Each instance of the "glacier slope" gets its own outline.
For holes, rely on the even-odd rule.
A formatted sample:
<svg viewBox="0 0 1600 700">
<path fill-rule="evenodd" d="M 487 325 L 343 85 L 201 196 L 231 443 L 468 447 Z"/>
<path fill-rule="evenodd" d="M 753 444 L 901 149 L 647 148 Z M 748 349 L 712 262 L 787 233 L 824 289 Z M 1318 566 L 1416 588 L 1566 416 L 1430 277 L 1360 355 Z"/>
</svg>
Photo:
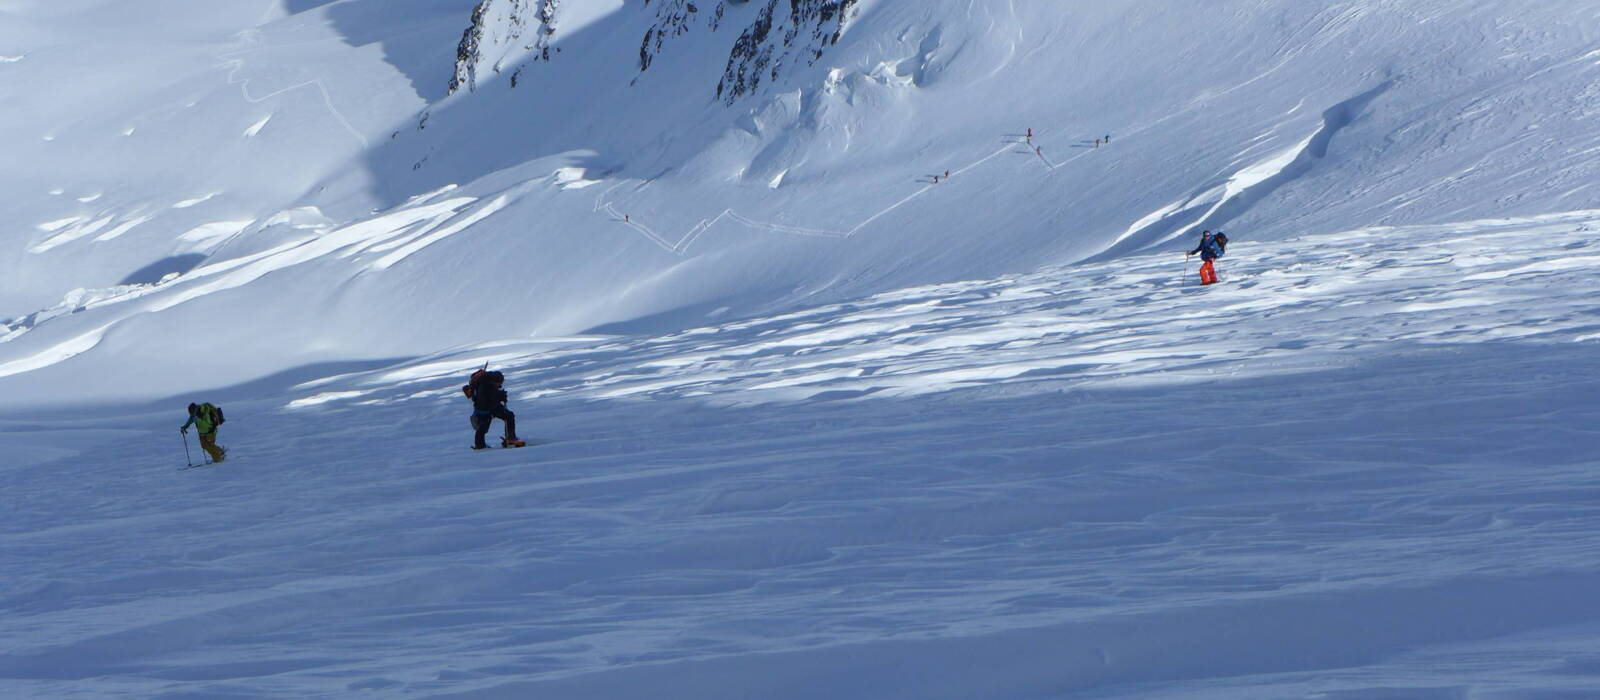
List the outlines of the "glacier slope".
<svg viewBox="0 0 1600 700">
<path fill-rule="evenodd" d="M 39 463 L 5 468 L 8 518 L 0 529 L 0 566 L 10 582 L 0 597 L 0 690 L 16 696 L 337 697 L 365 690 L 395 697 L 1148 698 L 1581 698 L 1600 682 L 1600 607 L 1590 593 L 1600 578 L 1588 541 L 1600 519 L 1596 506 L 1596 244 L 1600 212 L 1577 213 L 1235 243 L 1220 286 L 1196 287 L 1172 253 L 914 288 L 663 334 L 496 342 L 396 364 L 315 374 L 211 394 L 229 406 L 229 463 L 183 472 L 171 401 L 87 416 L 112 443 L 89 447 L 51 415 L 0 425 L 0 439 L 30 441 Z M 459 386 L 466 371 L 486 361 L 507 372 L 527 449 L 472 454 Z"/>
</svg>

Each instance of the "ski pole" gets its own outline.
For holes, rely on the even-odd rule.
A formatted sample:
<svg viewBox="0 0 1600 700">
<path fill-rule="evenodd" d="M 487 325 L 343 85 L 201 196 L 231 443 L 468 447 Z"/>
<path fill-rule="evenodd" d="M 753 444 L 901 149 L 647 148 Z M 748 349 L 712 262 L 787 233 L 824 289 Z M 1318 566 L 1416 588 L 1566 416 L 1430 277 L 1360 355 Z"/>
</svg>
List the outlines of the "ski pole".
<svg viewBox="0 0 1600 700">
<path fill-rule="evenodd" d="M 187 443 L 187 436 L 185 431 L 180 430 L 181 440 L 182 438 L 186 456 L 186 465 L 193 468 L 192 458 Z"/>
</svg>

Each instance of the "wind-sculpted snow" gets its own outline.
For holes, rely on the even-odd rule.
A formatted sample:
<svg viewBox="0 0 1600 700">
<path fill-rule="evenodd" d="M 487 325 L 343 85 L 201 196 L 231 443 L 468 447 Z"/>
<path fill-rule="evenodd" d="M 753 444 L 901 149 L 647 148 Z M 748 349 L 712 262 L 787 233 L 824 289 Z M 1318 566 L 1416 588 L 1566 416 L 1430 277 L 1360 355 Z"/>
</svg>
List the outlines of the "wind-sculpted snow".
<svg viewBox="0 0 1600 700">
<path fill-rule="evenodd" d="M 1180 247 L 1202 228 L 1224 228 L 1257 241 L 1386 225 L 1412 225 L 1590 209 L 1600 173 L 1594 24 L 1570 20 L 1594 12 L 1597 0 L 1517 6 L 1491 0 L 1130 2 L 1065 4 L 946 0 L 903 2 L 432 0 L 215 3 L 190 11 L 157 1 L 15 8 L 0 53 L 28 59 L 1 65 L 0 91 L 30 108 L 0 113 L 0 145 L 16 165 L 3 174 L 0 293 L 0 367 L 30 368 L 0 377 L 0 405 L 126 400 L 250 381 L 312 364 L 417 356 L 497 338 L 567 336 L 599 328 L 682 327 L 921 286 Z M 470 63 L 480 89 L 443 94 L 475 5 L 482 38 Z M 447 212 L 420 200 L 443 190 L 456 202 Z"/>
<path fill-rule="evenodd" d="M 192 252 L 182 234 L 220 220 L 255 222 L 284 210 L 316 205 L 344 220 L 372 209 L 363 203 L 300 200 L 324 187 L 344 197 L 360 189 L 324 181 L 359 175 L 350 163 L 423 104 L 404 75 L 385 62 L 379 45 L 398 37 L 409 53 L 438 59 L 434 92 L 442 94 L 453 37 L 459 37 L 461 18 L 451 9 L 449 24 L 431 25 L 427 6 L 455 6 L 445 0 L 378 4 L 331 2 L 285 17 L 285 3 L 276 1 L 185 4 L 168 0 L 128 3 L 89 0 L 8 7 L 0 31 L 0 55 L 13 45 L 28 47 L 28 60 L 0 66 L 0 88 L 10 100 L 30 106 L 0 114 L 0 138 L 10 166 L 0 173 L 0 216 L 7 222 L 0 244 L 7 274 L 0 275 L 0 319 L 19 317 L 51 305 L 73 290 L 105 288 L 163 259 Z M 347 47 L 333 25 L 354 15 L 383 16 L 390 16 L 359 31 L 361 48 Z M 77 224 L 49 232 L 40 226 L 69 219 Z M 440 39 L 436 48 L 425 45 L 432 35 Z"/>
<path fill-rule="evenodd" d="M 186 472 L 175 434 L 187 396 L 149 407 L 0 422 L 7 453 L 7 518 L 0 522 L 0 694 L 8 696 L 272 697 L 911 698 L 1580 698 L 1600 682 L 1600 570 L 1588 541 L 1600 523 L 1600 406 L 1592 360 L 1600 337 L 1600 211 L 1257 241 L 1238 235 L 1220 264 L 1223 283 L 1201 288 L 1176 252 L 915 288 L 659 335 L 555 338 L 489 343 L 381 367 L 349 368 L 196 396 L 226 404 L 229 462 Z M 505 372 L 527 449 L 472 452 L 460 384 L 483 363 Z"/>
<path fill-rule="evenodd" d="M 1415 229 L 1376 229 L 1266 243 L 1243 240 L 1221 263 L 1223 286 L 1199 287 L 1181 255 L 1050 269 L 1026 275 L 908 289 L 823 307 L 633 341 L 606 341 L 582 352 L 569 348 L 556 353 L 561 368 L 586 367 L 573 373 L 537 361 L 534 399 L 695 398 L 714 403 L 787 403 L 872 395 L 905 398 L 974 386 L 1037 385 L 1040 376 L 1082 387 L 1164 386 L 1216 374 L 1253 378 L 1347 366 L 1349 359 L 1396 342 L 1446 346 L 1523 339 L 1563 343 L 1600 339 L 1589 296 L 1599 277 L 1600 250 L 1593 250 L 1600 213 L 1582 212 L 1534 219 L 1481 222 Z M 399 369 L 372 379 L 380 391 L 440 376 Z M 1537 317 L 1483 323 L 1485 309 L 1537 313 Z M 617 363 L 572 363 L 569 355 L 615 356 Z M 465 359 L 454 365 L 426 364 L 454 378 Z M 518 366 L 509 355 L 498 354 L 494 364 Z"/>
</svg>

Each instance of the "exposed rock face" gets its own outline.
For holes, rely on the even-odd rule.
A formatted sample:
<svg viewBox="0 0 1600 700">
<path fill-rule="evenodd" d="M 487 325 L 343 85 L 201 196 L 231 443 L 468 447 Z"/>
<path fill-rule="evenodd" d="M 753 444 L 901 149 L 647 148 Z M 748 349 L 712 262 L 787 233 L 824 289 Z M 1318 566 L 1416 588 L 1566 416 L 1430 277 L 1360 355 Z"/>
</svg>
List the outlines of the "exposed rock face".
<svg viewBox="0 0 1600 700">
<path fill-rule="evenodd" d="M 786 67 L 814 64 L 830 46 L 836 44 L 845 29 L 857 0 L 769 0 L 754 23 L 745 29 L 733 47 L 723 76 L 717 87 L 717 96 L 729 104 L 754 91 L 763 80 L 776 79 Z M 787 17 L 777 17 L 781 1 L 787 4 Z"/>
<path fill-rule="evenodd" d="M 781 75 L 786 69 L 815 63 L 839 39 L 853 15 L 858 0 L 755 0 L 756 13 L 733 42 L 725 68 L 716 86 L 717 98 L 731 104 Z M 518 65 L 525 61 L 549 61 L 552 57 L 551 38 L 556 32 L 561 0 L 483 0 L 474 9 L 471 23 L 460 43 L 449 91 L 475 90 L 486 66 L 496 74 L 513 66 L 510 85 L 515 88 L 521 69 Z M 656 14 L 639 47 L 639 71 L 646 72 L 675 39 L 699 31 L 708 35 L 733 36 L 722 30 L 735 10 L 751 4 L 751 0 L 643 0 L 642 10 Z M 709 42 L 727 39 L 707 38 Z"/>
<path fill-rule="evenodd" d="M 732 47 L 727 64 L 716 90 L 718 98 L 731 103 L 754 91 L 762 82 L 777 78 L 788 67 L 814 64 L 828 48 L 837 42 L 851 18 L 858 0 L 766 0 L 752 22 L 744 28 Z M 699 24 L 714 34 L 725 24 L 730 8 L 747 4 L 750 0 L 713 0 L 706 2 L 691 0 L 654 0 L 657 15 L 654 25 L 646 31 L 640 50 L 640 71 L 648 70 L 656 56 L 662 53 L 671 39 L 688 34 Z M 653 0 L 645 0 L 647 7 Z"/>
<path fill-rule="evenodd" d="M 455 71 L 448 88 L 451 94 L 461 89 L 476 90 L 480 73 L 485 65 L 498 75 L 504 67 L 520 62 L 524 57 L 536 61 L 549 61 L 551 57 L 550 40 L 557 29 L 557 18 L 561 0 L 483 0 L 474 8 L 471 24 L 464 34 L 458 48 Z M 511 86 L 516 87 L 517 73 L 512 73 Z"/>
</svg>

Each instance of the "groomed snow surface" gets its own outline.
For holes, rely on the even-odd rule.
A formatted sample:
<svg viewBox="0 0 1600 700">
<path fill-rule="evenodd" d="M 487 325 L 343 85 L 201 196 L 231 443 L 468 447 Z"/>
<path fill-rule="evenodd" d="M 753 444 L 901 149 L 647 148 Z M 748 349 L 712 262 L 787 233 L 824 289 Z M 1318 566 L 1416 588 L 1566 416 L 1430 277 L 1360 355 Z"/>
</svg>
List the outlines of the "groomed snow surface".
<svg viewBox="0 0 1600 700">
<path fill-rule="evenodd" d="M 70 419 L 49 415 L 1 426 L 11 454 L 0 534 L 0 694 L 6 697 L 937 698 L 1301 698 L 1321 700 L 1571 699 L 1600 697 L 1600 567 L 1592 537 L 1600 523 L 1600 386 L 1594 357 L 1600 342 L 1599 212 L 1441 226 L 1373 229 L 1264 242 L 1236 236 L 1216 286 L 1201 288 L 1176 252 L 914 289 L 668 334 L 489 344 L 395 364 L 307 373 L 214 393 L 230 415 L 220 439 L 235 456 L 221 465 L 186 471 L 176 429 L 185 397 Z M 505 371 L 528 449 L 472 452 L 460 383 L 482 362 Z"/>
</svg>

